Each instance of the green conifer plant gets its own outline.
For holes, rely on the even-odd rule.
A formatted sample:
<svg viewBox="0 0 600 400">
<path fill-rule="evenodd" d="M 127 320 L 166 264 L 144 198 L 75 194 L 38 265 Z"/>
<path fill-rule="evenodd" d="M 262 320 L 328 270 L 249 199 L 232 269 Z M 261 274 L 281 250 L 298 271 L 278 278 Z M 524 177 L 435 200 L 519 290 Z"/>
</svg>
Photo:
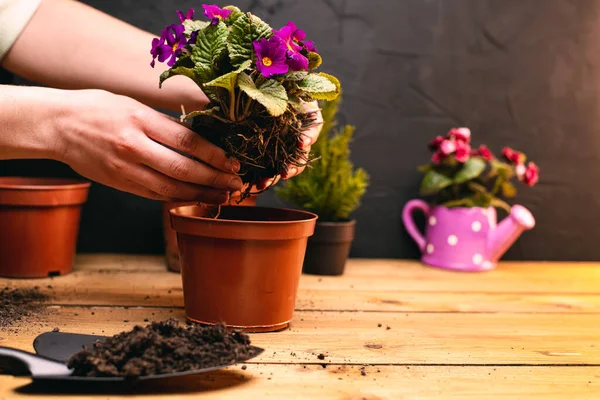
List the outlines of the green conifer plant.
<svg viewBox="0 0 600 400">
<path fill-rule="evenodd" d="M 358 208 L 369 183 L 369 174 L 362 168 L 355 169 L 350 159 L 350 146 L 356 126 L 346 125 L 336 130 L 338 123 L 336 118 L 341 101 L 341 94 L 336 99 L 320 103 L 324 122 L 322 130 L 318 140 L 312 147 L 312 151 L 315 161 L 309 165 L 303 173 L 289 180 L 275 189 L 276 194 L 282 199 L 291 203 L 298 207 L 317 214 L 320 222 L 337 222 L 348 221 L 352 212 Z"/>
</svg>

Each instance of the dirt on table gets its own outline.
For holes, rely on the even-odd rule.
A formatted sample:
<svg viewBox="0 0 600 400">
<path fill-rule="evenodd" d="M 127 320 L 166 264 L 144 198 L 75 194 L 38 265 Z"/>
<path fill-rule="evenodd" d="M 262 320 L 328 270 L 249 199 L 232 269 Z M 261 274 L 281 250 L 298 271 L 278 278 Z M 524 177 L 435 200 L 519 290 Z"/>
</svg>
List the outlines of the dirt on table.
<svg viewBox="0 0 600 400">
<path fill-rule="evenodd" d="M 40 311 L 43 307 L 43 302 L 49 300 L 49 296 L 44 294 L 39 291 L 39 287 L 29 288 L 12 288 L 6 287 L 0 290 L 0 327 L 7 327 L 11 326 L 27 317 L 32 316 L 35 312 Z"/>
<path fill-rule="evenodd" d="M 248 335 L 234 330 L 228 330 L 224 325 L 204 326 L 199 325 L 185 326 L 179 324 L 174 318 L 165 321 L 152 323 L 143 327 L 135 326 L 132 331 L 124 332 L 95 343 L 93 349 L 85 349 L 73 356 L 68 362 L 68 366 L 74 369 L 74 375 L 79 376 L 110 377 L 134 377 L 187 371 L 220 365 L 232 364 L 245 359 L 254 352 Z"/>
</svg>

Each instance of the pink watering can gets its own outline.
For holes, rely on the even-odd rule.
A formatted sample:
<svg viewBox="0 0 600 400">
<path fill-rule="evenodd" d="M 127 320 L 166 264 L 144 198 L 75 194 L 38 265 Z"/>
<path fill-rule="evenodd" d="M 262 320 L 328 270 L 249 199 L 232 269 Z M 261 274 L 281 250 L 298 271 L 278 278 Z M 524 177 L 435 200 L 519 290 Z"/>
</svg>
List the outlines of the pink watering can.
<svg viewBox="0 0 600 400">
<path fill-rule="evenodd" d="M 532 229 L 535 225 L 535 220 L 531 212 L 521 205 L 514 205 L 511 210 L 510 215 L 497 224 L 497 216 L 495 208 L 466 207 L 450 208 L 442 206 L 431 206 L 421 200 L 411 200 L 404 207 L 402 217 L 406 230 L 417 244 L 422 254 L 421 261 L 429 266 L 453 270 L 466 271 L 483 271 L 493 269 L 502 256 L 525 230 Z M 413 219 L 413 211 L 423 211 L 426 217 L 425 235 L 421 234 Z"/>
</svg>

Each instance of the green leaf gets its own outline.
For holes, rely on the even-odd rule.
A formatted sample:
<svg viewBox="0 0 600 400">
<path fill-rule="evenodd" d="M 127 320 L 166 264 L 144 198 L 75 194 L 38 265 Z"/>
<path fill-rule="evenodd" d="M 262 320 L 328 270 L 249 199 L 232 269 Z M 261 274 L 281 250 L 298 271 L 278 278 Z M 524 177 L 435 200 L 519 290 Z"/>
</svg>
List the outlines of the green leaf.
<svg viewBox="0 0 600 400">
<path fill-rule="evenodd" d="M 288 98 L 284 87 L 277 81 L 273 79 L 268 80 L 258 88 L 252 80 L 245 72 L 239 73 L 238 84 L 241 90 L 245 92 L 248 96 L 263 105 L 267 110 L 271 116 L 280 116 L 286 111 Z"/>
<path fill-rule="evenodd" d="M 479 184 L 474 182 L 470 182 L 469 181 L 468 186 L 473 191 L 487 194 L 488 192 L 487 188 L 482 185 Z"/>
<path fill-rule="evenodd" d="M 221 87 L 226 89 L 229 91 L 233 90 L 237 84 L 238 76 L 241 72 L 249 68 L 252 64 L 251 60 L 247 60 L 236 70 L 228 73 L 224 75 L 220 76 L 213 80 L 209 82 L 205 83 L 205 86 L 214 87 Z"/>
<path fill-rule="evenodd" d="M 454 183 L 458 184 L 466 182 L 477 177 L 485 170 L 486 164 L 481 158 L 472 157 L 467 161 L 454 177 Z"/>
<path fill-rule="evenodd" d="M 443 203 L 441 204 L 448 208 L 457 207 L 472 207 L 476 206 L 476 205 L 475 201 L 471 198 L 467 197 L 465 198 L 454 200 L 450 200 Z"/>
<path fill-rule="evenodd" d="M 503 182 L 501 187 L 503 196 L 510 198 L 515 197 L 517 193 L 516 187 L 509 182 Z"/>
<path fill-rule="evenodd" d="M 299 81 L 303 80 L 307 77 L 308 73 L 307 71 L 292 71 L 283 76 L 283 79 L 287 81 Z"/>
<path fill-rule="evenodd" d="M 493 197 L 490 202 L 490 205 L 494 207 L 501 208 L 508 212 L 509 214 L 511 211 L 511 207 L 505 202 L 495 197 Z"/>
<path fill-rule="evenodd" d="M 232 12 L 228 18 L 224 20 L 224 22 L 227 26 L 231 26 L 244 14 L 239 8 L 235 6 L 229 5 L 222 8 L 224 9 L 232 11 Z"/>
<path fill-rule="evenodd" d="M 206 116 L 212 116 L 218 113 L 220 109 L 219 107 L 215 107 L 205 110 L 200 110 L 191 112 L 187 114 L 185 114 L 180 117 L 180 121 L 182 122 L 191 118 L 203 115 Z"/>
<path fill-rule="evenodd" d="M 425 164 L 427 165 L 418 166 L 417 169 L 419 171 L 425 173 L 433 169 L 433 166 L 430 164 Z"/>
<path fill-rule="evenodd" d="M 187 19 L 183 21 L 184 30 L 184 34 L 188 37 L 190 36 L 192 32 L 199 31 L 207 27 L 210 23 L 206 21 L 196 20 L 191 20 Z"/>
<path fill-rule="evenodd" d="M 272 28 L 258 17 L 248 13 L 238 17 L 238 18 L 232 26 L 227 43 L 231 63 L 234 67 L 238 67 L 244 62 L 253 58 L 254 53 L 253 46 L 253 42 L 261 38 L 269 38 L 272 34 Z"/>
<path fill-rule="evenodd" d="M 180 75 L 186 76 L 191 79 L 197 82 L 196 77 L 196 73 L 195 75 L 194 69 L 181 66 L 176 68 L 175 66 L 167 70 L 162 73 L 159 78 L 159 88 L 163 88 L 162 87 L 163 82 L 173 76 Z"/>
<path fill-rule="evenodd" d="M 309 52 L 308 55 L 308 59 L 309 63 L 308 67 L 311 71 L 317 68 L 322 64 L 322 60 L 321 56 L 317 53 L 313 52 Z"/>
<path fill-rule="evenodd" d="M 442 189 L 451 185 L 453 181 L 448 177 L 434 170 L 430 170 L 424 177 L 421 186 L 420 191 L 421 195 L 429 195 L 434 194 L 438 192 Z"/>
<path fill-rule="evenodd" d="M 338 79 L 330 75 L 323 73 L 315 74 L 310 74 L 303 80 L 298 82 L 298 87 L 309 94 L 313 98 L 317 100 L 324 100 L 331 101 L 338 97 L 340 90 L 340 84 Z"/>
<path fill-rule="evenodd" d="M 210 25 L 198 32 L 196 43 L 192 50 L 191 60 L 195 63 L 195 72 L 202 84 L 213 80 L 218 74 L 218 63 L 225 54 L 227 49 L 227 45 L 228 29 L 222 21 L 215 25 Z"/>
</svg>

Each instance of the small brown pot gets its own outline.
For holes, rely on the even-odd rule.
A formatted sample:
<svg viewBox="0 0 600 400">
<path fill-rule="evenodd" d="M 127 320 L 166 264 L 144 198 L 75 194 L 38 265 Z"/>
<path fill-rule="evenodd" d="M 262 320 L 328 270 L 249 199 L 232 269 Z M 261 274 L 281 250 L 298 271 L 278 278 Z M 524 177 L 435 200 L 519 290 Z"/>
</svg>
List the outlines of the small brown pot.
<svg viewBox="0 0 600 400">
<path fill-rule="evenodd" d="M 170 219 L 169 210 L 177 207 L 189 205 L 196 205 L 198 202 L 187 202 L 184 201 L 180 202 L 162 202 L 163 228 L 165 247 L 165 259 L 168 270 L 175 272 L 180 272 L 179 257 L 176 232 L 172 229 Z M 247 206 L 256 206 L 256 196 L 250 196 L 240 203 L 239 205 Z M 233 205 L 238 205 L 233 199 L 231 203 Z"/>
<path fill-rule="evenodd" d="M 90 183 L 75 180 L 46 178 L 0 177 L 0 276 L 14 278 L 39 278 L 66 274 L 72 272 L 79 228 L 80 216 L 82 206 L 87 200 Z"/>
<path fill-rule="evenodd" d="M 355 220 L 344 222 L 317 222 L 314 234 L 308 241 L 307 249 L 303 267 L 303 273 L 309 274 L 334 276 L 343 274 L 345 269 L 346 262 L 348 258 L 355 233 Z"/>
<path fill-rule="evenodd" d="M 192 322 L 211 324 L 222 322 L 231 327 L 249 332 L 265 332 L 281 330 L 287 327 L 292 319 L 298 285 L 308 237 L 313 234 L 317 216 L 311 213 L 290 209 L 238 206 L 223 206 L 218 220 L 208 217 L 206 208 L 195 206 L 184 206 L 170 210 L 172 225 L 177 234 L 182 270 L 183 291 L 186 316 Z"/>
</svg>

